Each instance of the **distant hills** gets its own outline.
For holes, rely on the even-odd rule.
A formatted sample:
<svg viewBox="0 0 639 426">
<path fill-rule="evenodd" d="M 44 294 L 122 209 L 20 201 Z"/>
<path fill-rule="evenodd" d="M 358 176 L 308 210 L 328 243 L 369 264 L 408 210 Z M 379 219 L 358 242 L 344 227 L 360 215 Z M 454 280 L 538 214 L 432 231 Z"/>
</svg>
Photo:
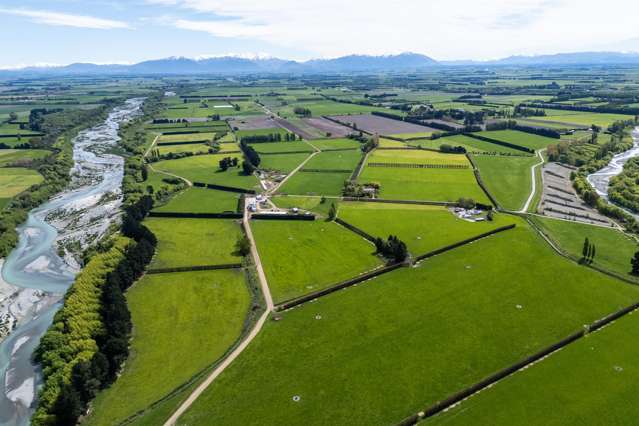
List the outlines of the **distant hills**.
<svg viewBox="0 0 639 426">
<path fill-rule="evenodd" d="M 413 53 L 380 56 L 352 55 L 331 59 L 315 59 L 303 62 L 274 58 L 246 58 L 230 56 L 196 59 L 177 57 L 145 61 L 130 65 L 99 65 L 88 63 L 76 63 L 64 66 L 29 67 L 18 69 L 0 71 L 0 76 L 33 75 L 89 75 L 94 74 L 111 75 L 198 74 L 244 74 L 279 73 L 284 74 L 347 73 L 381 72 L 388 71 L 401 72 L 416 71 L 438 67 L 467 66 L 545 66 L 606 65 L 639 64 L 639 53 L 597 52 L 580 52 L 533 56 L 513 56 L 497 60 L 485 61 L 437 61 L 425 55 Z"/>
</svg>

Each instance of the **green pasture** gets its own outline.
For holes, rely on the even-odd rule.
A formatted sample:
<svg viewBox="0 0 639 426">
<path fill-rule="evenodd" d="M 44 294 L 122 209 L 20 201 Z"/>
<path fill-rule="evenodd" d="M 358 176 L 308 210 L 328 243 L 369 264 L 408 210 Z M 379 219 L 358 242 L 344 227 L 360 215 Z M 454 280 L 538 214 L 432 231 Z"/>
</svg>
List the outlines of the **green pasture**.
<svg viewBox="0 0 639 426">
<path fill-rule="evenodd" d="M 302 163 L 305 159 L 309 157 L 310 153 L 290 153 L 292 154 L 282 153 L 283 154 L 265 155 L 261 156 L 260 170 L 261 169 L 279 171 L 283 173 L 289 173 Z"/>
<path fill-rule="evenodd" d="M 358 141 L 352 139 L 345 138 L 341 139 L 325 139 L 311 140 L 307 142 L 320 150 L 346 149 L 350 148 L 355 149 L 361 148 L 362 144 Z"/>
<path fill-rule="evenodd" d="M 305 142 L 301 141 L 296 141 L 292 142 L 277 142 L 257 143 L 249 144 L 254 150 L 260 154 L 265 153 L 267 154 L 272 153 L 303 152 L 308 152 L 310 153 L 314 151 L 312 147 Z"/>
<path fill-rule="evenodd" d="M 251 225 L 265 272 L 275 301 L 280 302 L 322 289 L 358 275 L 381 265 L 381 260 L 374 255 L 375 249 L 373 245 L 357 235 L 332 222 L 316 221 L 312 222 L 302 221 L 284 221 L 254 220 Z"/>
<path fill-rule="evenodd" d="M 355 202 L 342 202 L 339 206 L 338 217 L 350 224 L 355 226 L 373 236 L 385 239 L 390 235 L 395 235 L 408 245 L 409 250 L 415 257 L 439 248 L 479 235 L 499 227 L 514 223 L 514 219 L 510 216 L 502 214 L 494 214 L 494 221 L 471 222 L 458 218 L 448 208 L 437 206 L 409 205 Z"/>
<path fill-rule="evenodd" d="M 633 238 L 615 229 L 538 217 L 533 217 L 533 219 L 552 240 L 568 253 L 576 257 L 581 257 L 585 237 L 596 246 L 596 255 L 593 262 L 594 265 L 617 273 L 632 279 L 630 274 L 631 268 L 630 260 L 639 249 L 639 243 Z"/>
<path fill-rule="evenodd" d="M 523 208 L 532 190 L 532 175 L 531 168 L 540 161 L 538 157 L 534 156 L 528 157 L 517 157 L 482 155 L 476 155 L 472 158 L 478 168 L 483 181 L 488 190 L 496 199 L 501 206 L 506 209 L 516 211 Z"/>
<path fill-rule="evenodd" d="M 350 178 L 351 173 L 328 173 L 306 172 L 299 171 L 290 177 L 278 191 L 279 194 L 302 195 L 317 195 L 336 196 L 341 195 L 344 186 L 344 182 Z"/>
<path fill-rule="evenodd" d="M 349 170 L 351 171 L 355 169 L 363 154 L 358 150 L 350 150 L 348 151 L 327 151 L 318 153 L 305 164 L 304 169 L 310 169 Z"/>
<path fill-rule="evenodd" d="M 10 198 L 22 192 L 31 186 L 43 182 L 43 177 L 37 171 L 24 168 L 6 168 L 0 168 L 0 198 Z"/>
<path fill-rule="evenodd" d="M 163 212 L 194 213 L 218 213 L 228 211 L 233 212 L 237 211 L 238 201 L 240 194 L 231 192 L 214 190 L 206 188 L 190 187 L 174 197 L 167 203 L 155 209 L 154 211 Z"/>
<path fill-rule="evenodd" d="M 210 265 L 236 263 L 241 263 L 241 258 L 236 252 L 235 244 L 241 234 L 241 229 L 237 221 L 228 219 L 158 218 L 148 218 L 144 223 L 155 235 L 159 241 L 155 256 L 150 266 L 151 269 Z"/>
<path fill-rule="evenodd" d="M 195 402 L 180 420 L 180 424 L 198 425 L 211 424 L 393 424 L 578 330 L 584 325 L 637 300 L 639 289 L 562 259 L 522 222 L 518 220 L 518 228 L 479 241 L 426 261 L 416 268 L 404 268 L 342 291 L 337 292 L 282 314 L 280 321 L 270 321 L 249 347 Z"/>
<path fill-rule="evenodd" d="M 616 321 L 607 327 L 574 343 L 526 369 L 518 372 L 440 415 L 422 423 L 426 425 L 491 425 L 536 424 L 553 425 L 616 424 L 620 425 L 632 423 L 639 413 L 635 398 L 639 388 L 639 369 L 636 362 L 637 344 L 639 337 L 639 316 L 635 313 Z"/>
<path fill-rule="evenodd" d="M 111 387 L 100 393 L 92 405 L 91 415 L 84 423 L 91 426 L 116 424 L 162 398 L 222 357 L 241 334 L 250 303 L 250 297 L 245 283 L 244 272 L 239 270 L 174 273 L 145 276 L 128 291 L 127 298 L 134 328 L 129 357 L 122 373 Z"/>
<path fill-rule="evenodd" d="M 34 149 L 22 150 L 4 149 L 6 150 L 0 150 L 0 167 L 5 167 L 12 164 L 24 162 L 28 163 L 34 160 L 42 159 L 50 155 L 52 151 Z"/>
<path fill-rule="evenodd" d="M 207 155 L 195 156 L 174 160 L 166 160 L 155 163 L 154 167 L 158 170 L 184 177 L 192 182 L 199 182 L 250 189 L 257 186 L 258 182 L 254 175 L 244 175 L 239 165 L 242 161 L 241 155 L 235 154 L 218 154 L 214 155 Z M 226 157 L 238 158 L 238 167 L 222 171 L 219 167 L 219 161 Z"/>
<path fill-rule="evenodd" d="M 546 148 L 549 144 L 556 144 L 559 140 L 534 134 L 512 130 L 500 130 L 498 131 L 490 131 L 478 132 L 479 135 L 505 142 L 537 150 Z"/>
</svg>

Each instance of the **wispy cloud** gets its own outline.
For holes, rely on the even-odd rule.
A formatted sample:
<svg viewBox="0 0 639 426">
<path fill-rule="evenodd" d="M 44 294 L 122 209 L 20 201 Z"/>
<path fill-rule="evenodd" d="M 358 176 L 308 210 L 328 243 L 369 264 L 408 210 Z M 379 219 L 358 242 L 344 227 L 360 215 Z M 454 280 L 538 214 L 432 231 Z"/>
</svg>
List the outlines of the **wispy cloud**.
<svg viewBox="0 0 639 426">
<path fill-rule="evenodd" d="M 40 11 L 25 9 L 14 9 L 0 8 L 0 14 L 4 14 L 28 18 L 34 22 L 48 25 L 74 27 L 79 28 L 101 29 L 105 30 L 112 29 L 122 29 L 131 28 L 128 23 L 121 21 L 100 18 L 89 16 L 46 11 Z"/>
</svg>

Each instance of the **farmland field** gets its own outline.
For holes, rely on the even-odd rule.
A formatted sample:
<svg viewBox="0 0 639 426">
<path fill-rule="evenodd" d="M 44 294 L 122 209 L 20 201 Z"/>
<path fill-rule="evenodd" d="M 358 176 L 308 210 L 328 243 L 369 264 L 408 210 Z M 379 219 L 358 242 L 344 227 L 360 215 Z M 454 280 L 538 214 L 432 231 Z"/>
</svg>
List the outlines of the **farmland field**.
<svg viewBox="0 0 639 426">
<path fill-rule="evenodd" d="M 279 302 L 300 296 L 326 287 L 356 276 L 381 265 L 381 261 L 372 254 L 375 250 L 374 246 L 355 234 L 331 222 L 279 221 L 259 221 L 253 221 L 251 225 L 274 299 Z"/>
<path fill-rule="evenodd" d="M 155 211 L 164 212 L 193 213 L 218 213 L 226 211 L 231 211 L 233 212 L 237 210 L 239 194 L 230 192 L 195 187 L 191 187 L 174 197 L 167 203 L 155 209 Z"/>
<path fill-rule="evenodd" d="M 241 232 L 240 227 L 236 221 L 228 219 L 195 219 L 173 218 L 150 218 L 144 223 L 156 236 L 158 240 L 157 254 L 149 267 L 153 269 L 238 263 L 242 260 L 236 254 L 235 244 Z"/>
<path fill-rule="evenodd" d="M 597 266 L 613 271 L 629 278 L 633 278 L 629 273 L 631 269 L 630 260 L 639 249 L 639 243 L 633 238 L 614 229 L 592 226 L 571 222 L 535 217 L 533 219 L 563 250 L 576 257 L 581 257 L 584 239 L 588 238 L 596 247 L 597 251 L 593 264 Z"/>
<path fill-rule="evenodd" d="M 250 423 L 255 419 L 268 424 L 335 424 L 340 423 L 393 424 L 456 391 L 579 329 L 581 325 L 601 317 L 635 300 L 639 290 L 562 260 L 521 222 L 517 229 L 500 234 L 426 261 L 421 267 L 400 269 L 353 288 L 335 293 L 281 315 L 281 321 L 270 322 L 250 347 L 200 397 L 182 418 L 183 423 L 192 425 L 229 422 Z M 521 275 L 522 267 L 529 272 Z"/>
<path fill-rule="evenodd" d="M 351 173 L 324 173 L 298 172 L 285 182 L 283 186 L 278 191 L 278 193 L 296 195 L 320 195 L 335 196 L 340 195 L 344 186 L 344 182 L 350 178 Z"/>
<path fill-rule="evenodd" d="M 188 143 L 190 144 L 170 145 L 160 145 L 155 148 L 159 151 L 160 155 L 163 155 L 171 153 L 177 154 L 182 153 L 192 153 L 197 154 L 204 153 L 208 153 L 212 147 L 208 145 L 201 143 Z"/>
<path fill-rule="evenodd" d="M 425 425 L 463 425 L 467 424 L 482 425 L 541 424 L 550 425 L 613 424 L 627 424 L 628 419 L 635 418 L 639 414 L 634 396 L 638 391 L 639 370 L 636 365 L 636 342 L 639 337 L 639 316 L 635 313 L 619 320 L 584 339 L 580 340 L 523 371 L 518 372 L 489 389 L 476 395 L 449 411 L 423 423 Z"/>
<path fill-rule="evenodd" d="M 311 145 L 321 150 L 346 149 L 348 148 L 357 149 L 361 148 L 362 144 L 356 140 L 350 139 L 321 139 L 315 140 L 308 141 Z"/>
<path fill-rule="evenodd" d="M 0 168 L 0 198 L 7 198 L 15 196 L 28 188 L 43 181 L 43 178 L 37 171 L 23 168 Z"/>
<path fill-rule="evenodd" d="M 310 109 L 313 117 L 318 117 L 327 115 L 356 114 L 367 113 L 373 111 L 387 111 L 387 109 L 378 107 L 341 103 L 328 100 L 320 100 L 322 101 L 300 102 L 296 103 L 295 106 Z M 276 109 L 285 118 L 296 115 L 293 113 L 294 107 L 289 105 Z"/>
<path fill-rule="evenodd" d="M 514 223 L 514 219 L 508 215 L 496 214 L 493 222 L 486 221 L 473 223 L 459 218 L 446 208 L 437 206 L 429 206 L 352 202 L 342 202 L 339 206 L 338 217 L 346 222 L 363 230 L 374 237 L 386 238 L 390 235 L 396 235 L 406 244 L 413 255 L 417 256 L 462 240 L 482 234 L 496 228 Z"/>
<path fill-rule="evenodd" d="M 146 276 L 126 293 L 134 327 L 134 333 L 131 345 L 131 355 L 121 376 L 116 383 L 96 399 L 94 413 L 86 423 L 93 426 L 110 425 L 117 421 L 121 421 L 161 398 L 221 357 L 240 335 L 248 311 L 250 299 L 244 280 L 244 271 L 227 271 L 187 272 Z"/>
<path fill-rule="evenodd" d="M 274 153 L 297 152 L 313 152 L 313 148 L 305 142 L 269 142 L 267 143 L 255 143 L 250 145 L 257 152 L 261 154 L 264 153 Z"/>
<path fill-rule="evenodd" d="M 547 116 L 539 117 L 545 121 L 553 122 L 572 123 L 589 127 L 593 124 L 605 128 L 616 121 L 623 120 L 632 120 L 634 117 L 630 115 L 615 114 L 595 113 L 571 111 L 551 110 L 546 110 Z"/>
<path fill-rule="evenodd" d="M 425 126 L 374 115 L 370 114 L 364 114 L 360 115 L 343 115 L 331 117 L 338 121 L 356 126 L 357 129 L 363 130 L 372 133 L 376 133 L 382 135 L 409 134 L 430 134 L 437 130 Z"/>
<path fill-rule="evenodd" d="M 461 197 L 470 198 L 483 203 L 488 203 L 488 199 L 477 183 L 471 168 L 459 169 L 430 169 L 371 167 L 367 165 L 358 180 L 363 183 L 370 182 L 377 182 L 381 185 L 380 198 L 402 200 L 455 201 Z M 469 165 L 468 161 L 463 155 L 443 154 L 425 151 L 413 150 L 376 151 L 369 159 L 367 164 L 373 162 L 436 164 Z"/>
<path fill-rule="evenodd" d="M 158 141 L 158 144 L 161 145 L 164 143 L 187 142 L 194 142 L 211 141 L 215 138 L 215 133 L 207 132 L 200 133 L 176 134 L 165 134 L 161 135 Z"/>
<path fill-rule="evenodd" d="M 46 157 L 51 154 L 51 151 L 43 150 L 29 149 L 31 150 L 16 150 L 8 149 L 6 150 L 0 150 L 0 167 L 5 167 L 12 164 L 19 163 L 28 163 L 34 160 L 38 159 L 42 159 Z"/>
<path fill-rule="evenodd" d="M 289 173 L 302 163 L 305 159 L 309 157 L 310 153 L 293 153 L 289 154 L 283 153 L 284 154 L 263 155 L 261 161 L 260 166 L 262 169 L 279 171 L 285 173 Z"/>
<path fill-rule="evenodd" d="M 310 160 L 305 164 L 304 169 L 319 169 L 344 170 L 351 171 L 355 169 L 362 156 L 361 150 L 351 150 L 349 151 L 330 151 L 318 153 Z"/>
<path fill-rule="evenodd" d="M 487 131 L 478 133 L 479 135 L 525 147 L 537 150 L 546 148 L 548 145 L 557 143 L 557 139 L 550 138 L 533 134 L 512 130 L 500 130 L 498 131 Z"/>
<path fill-rule="evenodd" d="M 540 161 L 538 157 L 516 157 L 481 155 L 477 155 L 472 157 L 477 166 L 483 181 L 489 191 L 503 207 L 509 210 L 518 210 L 522 208 L 526 202 L 532 189 L 532 179 L 531 168 Z"/>
<path fill-rule="evenodd" d="M 517 150 L 510 148 L 472 138 L 464 135 L 456 135 L 432 140 L 410 141 L 406 143 L 410 146 L 413 146 L 440 150 L 440 146 L 444 144 L 456 147 L 460 146 L 466 149 L 466 151 L 470 153 L 513 154 L 522 155 L 522 151 Z"/>
<path fill-rule="evenodd" d="M 162 171 L 181 176 L 193 182 L 201 182 L 241 188 L 250 189 L 258 184 L 256 176 L 250 175 L 243 175 L 241 168 L 231 168 L 226 171 L 222 171 L 219 167 L 219 161 L 230 155 L 220 154 L 214 155 L 206 155 L 189 157 L 177 160 L 163 161 L 154 164 L 155 168 Z M 237 153 L 229 156 L 233 158 L 238 158 L 240 165 L 242 159 Z"/>
</svg>

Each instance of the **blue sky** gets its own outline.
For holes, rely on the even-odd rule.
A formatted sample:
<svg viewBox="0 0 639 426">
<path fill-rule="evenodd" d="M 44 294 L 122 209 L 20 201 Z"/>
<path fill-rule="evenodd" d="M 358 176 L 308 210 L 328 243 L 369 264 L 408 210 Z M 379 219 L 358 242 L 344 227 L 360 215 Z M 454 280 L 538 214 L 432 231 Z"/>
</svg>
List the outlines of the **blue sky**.
<svg viewBox="0 0 639 426">
<path fill-rule="evenodd" d="M 598 0 L 407 0 L 268 0 L 2 0 L 0 7 L 0 34 L 3 44 L 0 67 L 41 64 L 137 62 L 142 60 L 172 56 L 198 57 L 231 54 L 253 55 L 257 54 L 296 59 L 337 56 L 354 53 L 369 54 L 386 54 L 407 51 L 423 53 L 438 59 L 490 59 L 516 54 L 535 54 L 590 50 L 639 50 L 639 29 L 635 22 L 639 12 L 639 2 L 627 0 L 608 0 L 604 8 Z"/>
</svg>

